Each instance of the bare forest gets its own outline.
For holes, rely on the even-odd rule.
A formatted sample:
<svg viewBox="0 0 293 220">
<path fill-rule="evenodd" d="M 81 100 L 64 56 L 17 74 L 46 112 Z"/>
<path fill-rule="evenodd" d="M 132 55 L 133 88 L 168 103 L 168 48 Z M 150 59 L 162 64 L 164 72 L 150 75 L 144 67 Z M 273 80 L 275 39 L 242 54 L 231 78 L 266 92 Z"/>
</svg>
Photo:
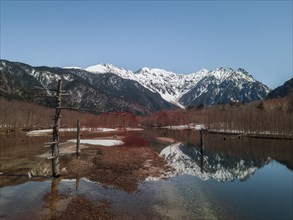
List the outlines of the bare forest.
<svg viewBox="0 0 293 220">
<path fill-rule="evenodd" d="M 77 117 L 81 122 L 81 126 L 91 128 L 104 127 L 113 128 L 136 127 L 142 126 L 145 127 L 157 127 L 181 125 L 204 124 L 206 128 L 212 131 L 243 133 L 249 133 L 272 134 L 289 136 L 293 136 L 293 95 L 285 98 L 258 101 L 246 104 L 240 103 L 225 104 L 208 107 L 200 106 L 188 109 L 179 109 L 153 113 L 149 115 L 141 116 L 137 116 L 131 113 L 124 112 L 112 113 L 106 113 L 98 115 L 70 110 L 62 110 L 61 127 L 75 127 Z M 54 109 L 23 101 L 9 100 L 0 97 L 0 130 L 27 130 L 49 128 L 53 127 L 53 122 L 52 117 L 54 113 Z"/>
<path fill-rule="evenodd" d="M 204 124 L 206 128 L 212 131 L 244 133 L 274 134 L 281 135 L 293 135 L 293 95 L 285 98 L 274 99 L 254 102 L 246 104 L 242 103 L 237 103 L 225 104 L 208 107 L 201 106 L 185 110 L 177 110 L 155 113 L 142 119 L 141 123 L 146 126 L 154 125 L 160 127 L 164 126 L 181 125 Z"/>
</svg>

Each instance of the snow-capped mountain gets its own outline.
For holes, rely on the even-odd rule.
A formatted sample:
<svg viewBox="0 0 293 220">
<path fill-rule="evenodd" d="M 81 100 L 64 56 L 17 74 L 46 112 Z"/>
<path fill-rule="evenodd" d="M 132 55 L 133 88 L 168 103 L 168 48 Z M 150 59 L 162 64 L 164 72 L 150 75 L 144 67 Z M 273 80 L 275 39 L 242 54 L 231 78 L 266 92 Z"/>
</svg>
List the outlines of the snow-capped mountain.
<svg viewBox="0 0 293 220">
<path fill-rule="evenodd" d="M 205 69 L 189 74 L 179 74 L 161 69 L 144 67 L 135 72 L 116 67 L 111 64 L 99 64 L 83 69 L 75 66 L 62 68 L 54 67 L 33 67 L 23 63 L 0 60 L 0 80 L 2 84 L 0 87 L 0 94 L 7 95 L 7 90 L 11 96 L 32 96 L 30 87 L 36 86 L 48 89 L 45 95 L 51 95 L 49 89 L 54 88 L 58 79 L 63 79 L 63 85 L 75 95 L 72 99 L 66 98 L 69 104 L 76 107 L 99 109 L 99 111 L 129 111 L 139 113 L 147 113 L 166 109 L 175 108 L 175 105 L 182 107 L 202 105 L 212 105 L 220 103 L 241 102 L 248 102 L 264 98 L 271 91 L 268 87 L 257 81 L 243 69 L 219 68 L 213 71 L 209 71 Z"/>
<path fill-rule="evenodd" d="M 265 98 L 270 91 L 268 87 L 255 79 L 243 69 L 234 70 L 230 68 L 218 68 L 217 70 L 211 71 L 199 81 L 191 90 L 184 94 L 180 97 L 179 102 L 184 105 L 188 105 L 195 106 L 202 104 L 207 105 L 214 105 L 219 103 L 242 102 L 249 102 Z"/>
<path fill-rule="evenodd" d="M 97 74 L 113 73 L 118 75 L 121 76 L 130 74 L 133 72 L 125 70 L 121 68 L 119 68 L 111 64 L 98 64 L 96 65 L 90 66 L 84 69 L 86 70 L 86 71 Z"/>
<path fill-rule="evenodd" d="M 244 181 L 254 174 L 257 170 L 270 162 L 270 158 L 264 161 L 260 160 L 247 160 L 225 156 L 213 152 L 209 152 L 206 148 L 202 156 L 201 153 L 200 148 L 193 147 L 189 147 L 181 143 L 177 143 L 169 146 L 163 149 L 160 154 L 161 157 L 165 158 L 169 165 L 174 168 L 175 171 L 165 174 L 165 177 L 170 176 L 186 174 L 199 177 L 203 180 L 214 179 L 218 181 L 224 182 L 237 180 Z"/>
<path fill-rule="evenodd" d="M 88 67 L 84 70 L 97 74 L 113 73 L 123 78 L 137 81 L 142 85 L 154 92 L 159 93 L 164 100 L 182 107 L 192 105 L 197 105 L 201 104 L 208 105 L 212 105 L 220 103 L 239 102 L 248 102 L 264 98 L 271 91 L 268 87 L 257 81 L 243 69 L 234 70 L 230 68 L 219 68 L 213 71 L 209 71 L 205 69 L 189 74 L 179 74 L 161 69 L 144 67 L 135 72 L 128 70 L 121 69 L 110 64 L 99 64 L 97 65 Z"/>
<path fill-rule="evenodd" d="M 134 79 L 151 90 L 159 93 L 163 99 L 169 102 L 176 104 L 180 106 L 184 106 L 185 104 L 179 102 L 180 97 L 187 92 L 190 91 L 199 80 L 204 77 L 208 74 L 207 70 L 203 69 L 195 73 L 186 75 L 182 74 L 178 74 L 160 69 L 155 68 L 155 69 L 145 67 L 134 73 L 133 81 Z"/>
</svg>

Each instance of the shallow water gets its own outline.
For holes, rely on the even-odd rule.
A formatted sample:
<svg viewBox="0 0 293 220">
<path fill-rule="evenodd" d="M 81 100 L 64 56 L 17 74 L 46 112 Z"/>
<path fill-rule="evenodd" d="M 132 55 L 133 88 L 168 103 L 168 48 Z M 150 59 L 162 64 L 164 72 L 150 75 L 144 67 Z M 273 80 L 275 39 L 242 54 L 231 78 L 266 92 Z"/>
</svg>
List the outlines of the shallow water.
<svg viewBox="0 0 293 220">
<path fill-rule="evenodd" d="M 170 178 L 163 180 L 141 182 L 136 192 L 129 193 L 108 187 L 83 179 L 66 180 L 62 179 L 56 180 L 50 178 L 32 179 L 25 177 L 16 177 L 8 181 L 1 180 L 0 195 L 0 219 L 48 219 L 57 217 L 66 206 L 73 195 L 85 195 L 93 201 L 105 199 L 111 202 L 111 207 L 115 213 L 126 213 L 136 219 L 146 219 L 160 217 L 164 219 L 292 219 L 293 194 L 292 190 L 293 182 L 293 141 L 248 139 L 218 135 L 205 135 L 203 147 L 199 145 L 198 133 L 177 132 L 172 134 L 175 139 L 182 141 L 167 147 L 154 144 L 155 148 L 159 153 L 165 151 L 164 156 L 169 164 L 174 167 L 175 171 L 168 174 Z M 0 172 L 22 174 L 34 169 L 38 166 L 40 174 L 47 163 L 44 159 L 34 156 L 44 153 L 43 143 L 50 140 L 50 137 L 28 137 L 22 134 L 14 134 L 14 136 L 1 135 Z M 59 195 L 69 195 L 68 198 L 49 200 L 44 199 L 49 192 L 53 192 Z M 47 175 L 50 170 L 50 165 L 47 169 Z"/>
<path fill-rule="evenodd" d="M 216 207 L 214 203 L 205 195 L 197 181 L 192 181 L 191 185 L 185 185 L 189 182 L 182 177 L 166 181 L 162 180 L 153 182 L 147 182 L 140 184 L 138 192 L 129 193 L 119 190 L 110 188 L 106 189 L 97 183 L 89 182 L 84 179 L 80 179 L 76 190 L 76 180 L 71 181 L 61 180 L 58 184 L 58 189 L 55 193 L 62 194 L 79 195 L 84 195 L 93 200 L 97 199 L 111 201 L 111 206 L 116 213 L 126 213 L 136 219 L 143 218 L 150 218 L 160 216 L 164 219 L 188 219 L 196 217 L 198 219 L 206 218 L 211 219 L 215 219 L 222 215 L 223 219 L 225 216 L 221 209 Z M 50 211 L 53 205 L 51 202 L 47 202 L 43 199 L 48 192 L 52 192 L 52 180 L 40 182 L 29 181 L 20 185 L 3 187 L 1 190 L 1 198 L 0 202 L 1 208 L 1 217 L 9 219 L 17 219 L 25 217 L 32 219 L 48 219 L 52 214 Z M 58 207 L 53 215 L 58 216 L 62 210 L 62 203 L 66 203 L 66 200 L 57 200 L 54 205 Z M 179 183 L 183 181 L 184 184 Z"/>
</svg>

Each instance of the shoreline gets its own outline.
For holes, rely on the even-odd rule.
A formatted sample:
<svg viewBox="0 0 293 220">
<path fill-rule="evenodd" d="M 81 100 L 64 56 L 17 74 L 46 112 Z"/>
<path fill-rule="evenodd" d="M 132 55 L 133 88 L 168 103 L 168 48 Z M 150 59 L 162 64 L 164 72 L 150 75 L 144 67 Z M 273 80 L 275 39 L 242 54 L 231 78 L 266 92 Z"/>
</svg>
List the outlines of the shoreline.
<svg viewBox="0 0 293 220">
<path fill-rule="evenodd" d="M 243 137 L 248 138 L 267 139 L 278 139 L 289 140 L 293 140 L 293 135 L 274 134 L 254 133 L 250 133 L 230 131 L 211 130 L 210 130 L 205 130 L 204 132 L 212 134 L 227 135 L 234 136 L 238 136 L 239 138 Z"/>
</svg>

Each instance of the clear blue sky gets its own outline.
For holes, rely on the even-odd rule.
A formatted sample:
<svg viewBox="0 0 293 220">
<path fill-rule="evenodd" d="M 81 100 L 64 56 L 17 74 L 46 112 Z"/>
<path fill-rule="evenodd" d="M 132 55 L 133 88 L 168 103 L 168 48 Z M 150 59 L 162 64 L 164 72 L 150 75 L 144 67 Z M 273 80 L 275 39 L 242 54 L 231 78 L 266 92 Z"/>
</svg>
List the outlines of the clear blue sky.
<svg viewBox="0 0 293 220">
<path fill-rule="evenodd" d="M 100 63 L 111 63 L 119 67 L 135 71 L 144 66 L 155 68 L 160 68 L 179 73 L 191 73 L 203 68 L 211 70 L 220 67 L 244 68 L 258 80 L 273 88 L 292 77 L 292 19 L 292 1 L 171 1 L 46 1 L 1 1 L 1 59 L 24 62 L 34 66 L 46 65 L 51 66 L 76 66 L 85 67 Z"/>
</svg>

